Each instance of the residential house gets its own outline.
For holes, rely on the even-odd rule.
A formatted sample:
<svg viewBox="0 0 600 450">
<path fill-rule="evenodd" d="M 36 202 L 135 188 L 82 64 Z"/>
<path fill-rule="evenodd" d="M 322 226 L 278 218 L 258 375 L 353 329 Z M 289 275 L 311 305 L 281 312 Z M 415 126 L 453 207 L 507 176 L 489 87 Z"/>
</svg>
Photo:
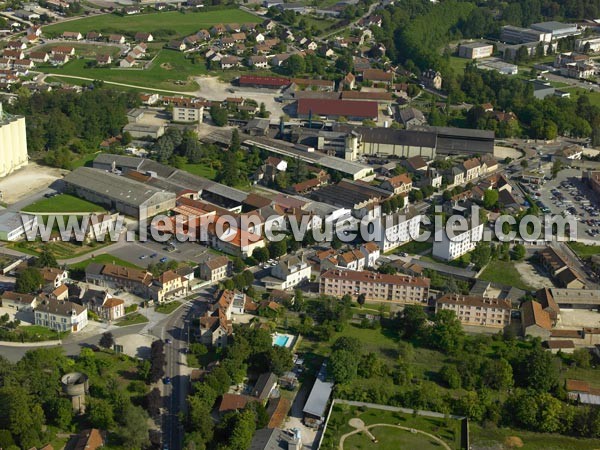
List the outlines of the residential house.
<svg viewBox="0 0 600 450">
<path fill-rule="evenodd" d="M 54 289 L 65 283 L 68 279 L 68 271 L 64 269 L 55 268 L 49 267 L 45 267 L 39 270 L 45 283 L 51 285 Z"/>
<path fill-rule="evenodd" d="M 36 295 L 28 294 L 23 294 L 12 291 L 4 291 L 0 296 L 1 303 L 3 308 L 11 308 L 17 311 L 25 311 L 29 312 L 34 310 L 37 305 L 37 299 Z"/>
<path fill-rule="evenodd" d="M 86 40 L 91 41 L 98 41 L 102 38 L 102 34 L 97 32 L 91 31 L 86 34 Z"/>
<path fill-rule="evenodd" d="M 421 83 L 428 88 L 438 90 L 442 90 L 442 77 L 440 72 L 432 69 L 428 69 L 422 73 L 421 78 Z"/>
<path fill-rule="evenodd" d="M 151 42 L 155 39 L 154 38 L 152 34 L 148 32 L 137 32 L 134 37 L 135 41 L 138 42 Z"/>
<path fill-rule="evenodd" d="M 534 300 L 527 300 L 521 306 L 521 316 L 522 332 L 524 336 L 538 337 L 544 340 L 548 339 L 550 336 L 552 328 L 552 321 L 549 313 L 543 309 L 541 304 Z"/>
<path fill-rule="evenodd" d="M 465 173 L 465 178 L 464 182 L 468 183 L 481 175 L 481 164 L 479 158 L 471 158 L 464 161 L 462 165 Z"/>
<path fill-rule="evenodd" d="M 257 398 L 260 402 L 264 403 L 270 398 L 271 394 L 276 387 L 277 386 L 278 378 L 274 373 L 270 372 L 265 372 L 260 375 L 255 384 L 252 390 L 252 395 Z"/>
<path fill-rule="evenodd" d="M 288 255 L 284 257 L 272 268 L 270 277 L 266 277 L 262 279 L 267 289 L 277 289 L 284 290 L 293 288 L 305 281 L 309 280 L 311 275 L 311 268 L 304 260 L 303 256 L 299 257 L 294 255 Z"/>
<path fill-rule="evenodd" d="M 35 324 L 41 326 L 47 327 L 57 331 L 64 332 L 68 331 L 74 333 L 82 330 L 88 324 L 87 308 L 72 302 L 55 300 L 50 298 L 40 302 L 35 309 Z"/>
<path fill-rule="evenodd" d="M 360 250 L 363 254 L 365 259 L 364 263 L 365 267 L 374 268 L 377 260 L 380 258 L 381 251 L 378 245 L 374 242 L 368 242 L 360 246 Z"/>
<path fill-rule="evenodd" d="M 408 129 L 428 124 L 427 121 L 423 113 L 419 110 L 415 108 L 409 107 L 410 108 L 401 109 L 399 113 L 399 117 L 401 122 L 407 130 Z"/>
<path fill-rule="evenodd" d="M 172 270 L 167 270 L 154 280 L 150 289 L 152 299 L 159 303 L 161 303 L 183 297 L 187 295 L 189 287 L 189 283 L 187 279 Z"/>
<path fill-rule="evenodd" d="M 240 67 L 240 63 L 241 59 L 239 57 L 233 56 L 226 56 L 221 59 L 220 64 L 221 69 L 229 69 L 233 68 Z"/>
<path fill-rule="evenodd" d="M 108 40 L 109 43 L 120 44 L 124 44 L 126 40 L 125 36 L 118 34 L 112 34 L 114 35 L 109 35 Z"/>
<path fill-rule="evenodd" d="M 183 41 L 185 40 L 171 40 L 167 45 L 168 48 L 179 51 L 185 51 L 187 47 L 185 42 Z"/>
<path fill-rule="evenodd" d="M 112 64 L 112 59 L 111 55 L 99 55 L 96 57 L 96 61 L 98 65 L 108 65 Z"/>
<path fill-rule="evenodd" d="M 257 400 L 253 396 L 226 393 L 222 395 L 218 410 L 219 415 L 223 415 L 227 413 L 232 412 L 243 410 L 247 405 L 247 404 Z"/>
<path fill-rule="evenodd" d="M 83 38 L 82 34 L 79 32 L 74 32 L 66 31 L 62 33 L 62 38 L 66 40 L 82 40 Z"/>
<path fill-rule="evenodd" d="M 267 57 L 258 55 L 256 56 L 250 56 L 248 59 L 248 65 L 253 68 L 265 69 L 269 67 L 269 62 Z"/>
<path fill-rule="evenodd" d="M 393 193 L 393 195 L 407 194 L 411 191 L 412 187 L 412 181 L 410 177 L 406 174 L 401 174 L 386 180 L 382 182 L 380 186 L 381 188 Z"/>
<path fill-rule="evenodd" d="M 136 60 L 133 56 L 129 55 L 123 59 L 119 62 L 119 66 L 122 68 L 130 68 L 134 66 L 136 64 Z"/>
<path fill-rule="evenodd" d="M 200 269 L 200 278 L 208 281 L 213 282 L 219 281 L 226 278 L 230 275 L 230 271 L 231 261 L 225 256 L 218 256 L 210 259 L 204 262 L 199 265 Z"/>
<path fill-rule="evenodd" d="M 112 297 L 110 297 L 100 306 L 99 311 L 99 315 L 101 319 L 108 321 L 113 321 L 119 319 L 125 315 L 125 304 L 124 300 Z"/>
<path fill-rule="evenodd" d="M 75 48 L 71 46 L 55 46 L 57 47 L 52 47 L 51 52 L 51 54 L 55 55 L 58 54 L 64 54 L 70 56 L 74 56 L 75 54 Z"/>
<path fill-rule="evenodd" d="M 47 52 L 42 51 L 40 52 L 32 52 L 29 54 L 29 58 L 35 63 L 45 63 L 49 61 L 49 56 Z"/>
</svg>

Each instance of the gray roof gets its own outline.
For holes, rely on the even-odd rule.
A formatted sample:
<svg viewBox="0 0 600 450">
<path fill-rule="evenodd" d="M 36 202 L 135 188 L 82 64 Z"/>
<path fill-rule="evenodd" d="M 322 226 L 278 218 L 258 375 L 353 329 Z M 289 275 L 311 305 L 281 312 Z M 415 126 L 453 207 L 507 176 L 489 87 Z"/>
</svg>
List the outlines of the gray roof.
<svg viewBox="0 0 600 450">
<path fill-rule="evenodd" d="M 576 28 L 578 26 L 575 24 L 563 23 L 555 21 L 546 21 L 548 22 L 535 23 L 530 25 L 530 28 L 536 30 L 540 31 L 549 32 L 566 31 L 570 29 Z"/>
<path fill-rule="evenodd" d="M 266 372 L 260 375 L 256 383 L 252 392 L 254 396 L 261 400 L 266 399 L 277 382 L 277 377 L 274 373 L 270 372 Z"/>
<path fill-rule="evenodd" d="M 139 206 L 145 203 L 157 195 L 163 196 L 165 200 L 171 198 L 175 198 L 175 194 L 161 190 L 151 186 L 120 176 L 108 172 L 86 167 L 79 167 L 64 177 L 64 182 L 71 186 L 94 192 L 107 198 L 107 199 L 121 202 L 125 204 Z"/>
<path fill-rule="evenodd" d="M 306 402 L 303 411 L 303 413 L 321 418 L 325 417 L 326 408 L 333 389 L 334 383 L 332 382 L 326 381 L 326 363 L 323 363 L 318 374 L 312 389 Z"/>
<path fill-rule="evenodd" d="M 0 211 L 0 231 L 10 232 L 23 226 L 23 221 L 26 221 L 35 216 L 15 212 L 6 210 L 2 210 L 4 211 Z"/>
<path fill-rule="evenodd" d="M 436 135 L 435 131 L 400 130 L 389 128 L 383 128 L 355 127 L 345 124 L 334 124 L 333 130 L 348 132 L 354 131 L 360 134 L 364 142 L 397 145 L 404 145 L 417 147 L 436 148 Z"/>
<path fill-rule="evenodd" d="M 471 42 L 469 43 L 464 43 L 460 44 L 460 47 L 471 48 L 476 49 L 474 48 L 479 48 L 488 47 L 492 45 L 485 42 Z"/>
<path fill-rule="evenodd" d="M 54 314 L 64 316 L 71 316 L 73 312 L 78 315 L 88 308 L 72 302 L 49 299 L 36 307 L 36 311 L 45 312 L 50 314 Z"/>
<path fill-rule="evenodd" d="M 102 165 L 112 165 L 114 161 L 116 166 L 127 168 L 133 170 L 138 170 L 141 164 L 144 160 L 141 158 L 134 157 L 122 155 L 118 155 L 105 153 L 101 153 L 94 159 L 93 166 L 97 168 L 97 166 Z"/>
<path fill-rule="evenodd" d="M 286 432 L 280 429 L 274 428 L 275 429 L 264 428 L 256 431 L 249 448 L 249 450 L 288 450 L 289 448 L 288 443 L 290 438 Z"/>
</svg>

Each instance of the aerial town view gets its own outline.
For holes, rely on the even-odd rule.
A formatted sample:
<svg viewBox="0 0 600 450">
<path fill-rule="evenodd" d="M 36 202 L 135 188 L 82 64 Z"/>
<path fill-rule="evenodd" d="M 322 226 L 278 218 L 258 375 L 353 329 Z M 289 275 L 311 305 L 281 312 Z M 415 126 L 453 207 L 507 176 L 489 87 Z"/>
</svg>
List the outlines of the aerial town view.
<svg viewBox="0 0 600 450">
<path fill-rule="evenodd" d="M 370 450 L 600 450 L 600 0 L 0 0 L 0 450 Z"/>
</svg>

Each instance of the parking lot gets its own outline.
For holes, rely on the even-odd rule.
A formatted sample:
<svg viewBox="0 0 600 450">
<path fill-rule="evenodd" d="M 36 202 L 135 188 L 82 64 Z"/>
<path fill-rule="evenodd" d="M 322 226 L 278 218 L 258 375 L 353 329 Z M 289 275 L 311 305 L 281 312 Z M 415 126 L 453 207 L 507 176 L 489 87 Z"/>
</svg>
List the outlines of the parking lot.
<svg viewBox="0 0 600 450">
<path fill-rule="evenodd" d="M 596 195 L 581 181 L 581 171 L 576 169 L 567 169 L 559 172 L 556 178 L 546 182 L 542 187 L 532 187 L 534 195 L 553 214 L 560 214 L 566 217 L 573 216 L 578 222 L 577 236 L 581 238 L 598 238 L 600 234 L 600 202 Z"/>
<path fill-rule="evenodd" d="M 209 249 L 205 246 L 192 242 L 186 242 L 176 243 L 175 248 L 171 247 L 165 243 L 159 243 L 151 241 L 140 243 L 131 243 L 124 247 L 115 250 L 110 253 L 115 256 L 129 262 L 144 268 L 151 264 L 155 264 L 161 261 L 165 262 L 170 260 L 174 260 L 182 262 L 197 262 Z"/>
</svg>

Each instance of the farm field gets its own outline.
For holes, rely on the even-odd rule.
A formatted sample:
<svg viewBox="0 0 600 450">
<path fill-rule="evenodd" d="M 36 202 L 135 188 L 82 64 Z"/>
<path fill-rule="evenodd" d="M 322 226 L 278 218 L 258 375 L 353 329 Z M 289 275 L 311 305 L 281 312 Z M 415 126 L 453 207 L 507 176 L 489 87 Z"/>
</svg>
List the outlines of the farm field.
<svg viewBox="0 0 600 450">
<path fill-rule="evenodd" d="M 155 33 L 162 40 L 186 36 L 219 23 L 256 23 L 260 21 L 258 17 L 238 9 L 229 9 L 216 11 L 196 12 L 185 12 L 173 11 L 134 15 L 135 16 L 121 16 L 114 14 L 108 14 L 60 23 L 44 27 L 44 33 L 53 36 L 61 35 L 64 31 L 69 31 L 85 33 L 91 31 L 106 33 L 118 33 L 130 35 L 140 31 Z"/>
<path fill-rule="evenodd" d="M 42 66 L 38 70 L 45 73 L 95 79 L 144 87 L 152 87 L 158 89 L 175 90 L 184 92 L 198 90 L 197 82 L 189 81 L 189 77 L 207 74 L 206 67 L 203 63 L 194 64 L 192 60 L 186 59 L 183 53 L 166 49 L 160 51 L 153 62 L 152 66 L 149 70 L 135 69 L 105 68 L 86 68 L 86 59 L 73 60 L 62 67 Z"/>
</svg>

